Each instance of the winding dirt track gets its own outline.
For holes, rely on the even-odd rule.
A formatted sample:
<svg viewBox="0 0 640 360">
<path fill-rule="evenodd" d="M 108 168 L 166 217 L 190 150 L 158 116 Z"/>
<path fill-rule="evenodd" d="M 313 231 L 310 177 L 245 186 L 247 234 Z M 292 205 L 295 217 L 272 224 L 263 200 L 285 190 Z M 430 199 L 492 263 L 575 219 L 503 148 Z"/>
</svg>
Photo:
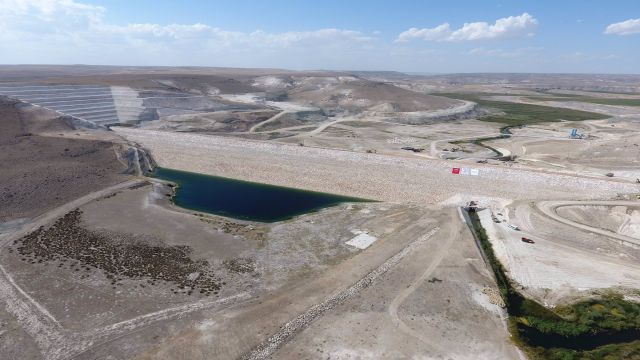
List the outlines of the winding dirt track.
<svg viewBox="0 0 640 360">
<path fill-rule="evenodd" d="M 322 302 L 313 306 L 303 313 L 283 325 L 280 330 L 271 336 L 248 353 L 242 356 L 242 360 L 253 360 L 268 359 L 280 348 L 297 334 L 306 328 L 313 322 L 327 312 L 338 306 L 364 289 L 372 285 L 374 281 L 397 265 L 403 259 L 417 248 L 429 240 L 440 229 L 436 227 L 421 237 L 415 240 L 387 260 L 378 267 L 366 275 L 357 282 L 348 288 L 333 295 Z M 433 261 L 437 265 L 438 261 Z"/>
<path fill-rule="evenodd" d="M 4 233 L 0 233 L 0 249 L 9 242 L 15 239 L 17 239 L 37 229 L 38 227 L 46 225 L 76 208 L 96 199 L 109 195 L 118 191 L 141 183 L 148 180 L 141 178 L 126 181 L 98 191 L 93 192 L 63 205 L 39 216 L 35 218 L 31 221 L 23 225 L 19 229 Z"/>
<path fill-rule="evenodd" d="M 408 287 L 402 290 L 392 301 L 387 311 L 391 317 L 393 322 L 402 332 L 419 340 L 441 353 L 446 353 L 445 349 L 443 349 L 431 339 L 412 329 L 398 316 L 398 309 L 407 298 L 410 295 L 416 291 L 441 263 L 454 239 L 457 241 L 461 239 L 459 232 L 453 230 L 453 225 L 455 221 L 450 221 L 451 235 L 447 238 L 445 243 L 438 250 L 433 259 L 424 272 L 413 280 Z"/>
<path fill-rule="evenodd" d="M 45 356 L 52 359 L 61 358 L 68 354 L 69 349 L 80 345 L 71 341 L 65 341 L 64 332 L 59 323 L 43 306 L 25 292 L 12 278 L 2 265 L 0 265 L 0 300 L 6 304 L 8 309 L 18 320 L 28 334 L 32 336 Z M 22 237 L 42 226 L 46 225 L 74 209 L 91 201 L 143 182 L 143 179 L 133 179 L 86 195 L 39 216 L 12 232 L 0 234 L 0 250 L 14 240 Z"/>
<path fill-rule="evenodd" d="M 581 206 L 597 205 L 606 206 L 640 206 L 640 202 L 630 201 L 545 201 L 534 204 L 540 211 L 545 215 L 559 222 L 584 230 L 602 235 L 622 241 L 622 242 L 636 246 L 640 246 L 640 239 L 638 239 L 620 234 L 604 229 L 593 227 L 567 219 L 557 214 L 557 208 L 565 206 L 572 206 L 576 205 Z"/>
<path fill-rule="evenodd" d="M 290 111 L 284 110 L 275 115 L 251 127 L 248 132 L 252 133 L 256 132 L 260 132 L 257 129 L 276 120 L 287 114 L 292 113 L 294 113 Z"/>
<path fill-rule="evenodd" d="M 15 282 L 8 271 L 0 263 L 0 302 L 5 303 L 8 311 L 13 314 L 23 328 L 34 340 L 42 354 L 44 359 L 74 359 L 92 348 L 101 344 L 126 335 L 157 322 L 177 317 L 195 311 L 224 305 L 229 303 L 247 299 L 250 295 L 245 292 L 230 297 L 208 301 L 199 301 L 183 305 L 171 307 L 158 311 L 138 316 L 124 321 L 81 333 L 73 332 L 62 327 L 58 320 L 41 304 L 24 290 Z M 89 194 L 63 205 L 37 217 L 20 227 L 16 230 L 0 233 L 0 253 L 5 246 L 42 226 L 46 226 L 71 211 L 92 201 L 144 182 L 149 180 L 144 178 L 136 178 Z"/>
</svg>

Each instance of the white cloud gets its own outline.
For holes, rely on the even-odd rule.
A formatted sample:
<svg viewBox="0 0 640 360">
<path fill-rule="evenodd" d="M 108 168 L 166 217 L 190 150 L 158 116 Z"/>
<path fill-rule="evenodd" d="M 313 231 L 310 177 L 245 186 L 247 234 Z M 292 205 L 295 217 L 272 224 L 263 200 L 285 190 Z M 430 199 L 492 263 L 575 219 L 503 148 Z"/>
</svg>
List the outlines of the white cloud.
<svg viewBox="0 0 640 360">
<path fill-rule="evenodd" d="M 382 40 L 383 35 L 375 31 L 363 32 L 346 29 L 318 29 L 310 31 L 289 31 L 273 32 L 251 29 L 240 31 L 218 28 L 216 24 L 198 23 L 157 24 L 153 23 L 114 23 L 108 20 L 106 8 L 89 4 L 89 0 L 0 0 L 0 63 L 36 63 L 134 65 L 175 65 L 249 67 L 275 67 L 295 69 L 354 69 L 371 70 L 390 69 L 420 72 L 483 71 L 612 71 L 599 61 L 616 64 L 616 71 L 637 72 L 637 57 L 620 54 L 618 58 L 607 55 L 604 61 L 596 58 L 592 60 L 568 59 L 581 55 L 571 54 L 566 59 L 550 55 L 541 56 L 542 50 L 510 48 L 508 44 L 493 45 L 483 44 L 460 57 L 462 50 L 450 51 L 444 45 L 428 47 L 411 43 L 389 43 Z M 434 41 L 454 41 L 503 38 L 531 35 L 535 30 L 538 21 L 526 13 L 521 15 L 498 20 L 491 24 L 475 23 L 457 27 L 444 24 L 432 29 L 411 29 L 397 40 L 425 39 Z M 469 62 L 469 56 L 474 56 L 474 61 Z"/>
<path fill-rule="evenodd" d="M 25 16 L 32 17 L 45 21 L 54 21 L 58 16 L 75 17 L 82 17 L 95 20 L 99 18 L 105 10 L 104 7 L 75 2 L 74 0 L 0 0 L 0 19 L 15 17 L 21 17 Z"/>
<path fill-rule="evenodd" d="M 413 39 L 434 40 L 440 41 L 448 38 L 452 33 L 449 23 L 445 23 L 433 28 L 425 28 L 421 29 L 415 28 L 411 28 L 406 31 L 402 32 L 398 37 L 396 41 L 399 42 L 405 42 Z"/>
<path fill-rule="evenodd" d="M 618 60 L 623 58 L 622 56 L 615 54 L 590 53 L 578 51 L 567 53 L 558 55 L 557 58 L 566 61 L 582 62 L 587 61 L 605 61 Z"/>
<path fill-rule="evenodd" d="M 0 41 L 5 43 L 4 48 L 8 48 L 10 40 L 15 43 L 32 41 L 31 47 L 39 46 L 56 47 L 61 51 L 66 48 L 90 47 L 94 50 L 100 47 L 127 45 L 141 51 L 146 48 L 154 51 L 167 50 L 172 47 L 183 51 L 189 48 L 201 52 L 206 50 L 226 48 L 244 48 L 238 51 L 250 52 L 252 48 L 267 48 L 280 49 L 293 46 L 304 47 L 323 46 L 334 47 L 346 44 L 354 45 L 366 43 L 375 38 L 358 31 L 328 28 L 311 31 L 296 31 L 273 33 L 258 30 L 247 32 L 225 30 L 205 24 L 167 24 L 141 23 L 120 25 L 108 23 L 104 19 L 105 8 L 70 0 L 0 0 Z"/>
<path fill-rule="evenodd" d="M 640 33 L 640 18 L 638 19 L 631 19 L 624 21 L 608 25 L 605 31 L 605 34 L 628 35 Z"/>
<path fill-rule="evenodd" d="M 484 40 L 526 36 L 533 36 L 538 25 L 538 21 L 528 13 L 523 13 L 522 15 L 503 18 L 496 20 L 494 24 L 490 24 L 486 22 L 465 23 L 461 28 L 453 30 L 447 22 L 434 28 L 412 28 L 399 34 L 396 42 L 405 42 L 416 39 L 432 41 L 463 41 Z"/>
<path fill-rule="evenodd" d="M 145 23 L 141 24 L 130 24 L 122 26 L 98 23 L 93 25 L 94 30 L 106 34 L 143 38 L 149 40 L 182 40 L 197 39 L 213 41 L 217 41 L 222 45 L 247 44 L 285 46 L 308 41 L 344 41 L 365 42 L 373 39 L 358 31 L 335 29 L 331 28 L 312 31 L 298 32 L 269 33 L 259 30 L 249 32 L 229 31 L 199 23 L 186 25 L 182 24 L 173 24 L 165 25 Z"/>
</svg>

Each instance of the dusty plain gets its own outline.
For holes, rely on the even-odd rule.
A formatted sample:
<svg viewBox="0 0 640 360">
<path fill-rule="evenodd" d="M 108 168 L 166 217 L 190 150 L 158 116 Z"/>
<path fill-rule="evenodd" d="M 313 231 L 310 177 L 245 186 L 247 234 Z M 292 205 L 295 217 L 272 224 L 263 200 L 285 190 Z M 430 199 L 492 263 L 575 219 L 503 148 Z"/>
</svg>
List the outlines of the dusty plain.
<svg viewBox="0 0 640 360">
<path fill-rule="evenodd" d="M 519 290 L 550 308 L 612 291 L 637 300 L 640 281 L 640 182 L 640 107 L 597 103 L 640 98 L 640 84 L 634 76 L 481 74 L 421 76 L 387 72 L 301 72 L 266 69 L 1 66 L 0 88 L 10 91 L 0 99 L 0 359 L 14 359 L 522 359 L 526 357 L 512 341 L 493 274 L 479 250 L 460 208 L 474 201 L 498 257 Z M 370 199 L 377 202 L 346 203 L 272 224 L 238 220 L 180 208 L 171 202 L 176 186 L 145 175 L 155 166 Z M 512 127 L 485 117 L 522 116 L 464 99 L 470 93 L 478 99 L 596 113 L 598 119 L 536 121 Z M 127 120 L 94 123 L 64 110 L 82 111 L 90 100 L 53 98 L 60 88 L 83 89 L 89 86 L 112 89 L 106 98 Z M 346 244 L 359 233 L 376 239 L 364 250 Z M 132 95 L 131 102 L 123 102 L 119 94 Z M 573 128 L 581 135 L 575 139 L 568 136 Z M 452 173 L 453 167 L 467 169 L 461 174 Z M 535 243 L 520 241 L 526 235 Z"/>
</svg>

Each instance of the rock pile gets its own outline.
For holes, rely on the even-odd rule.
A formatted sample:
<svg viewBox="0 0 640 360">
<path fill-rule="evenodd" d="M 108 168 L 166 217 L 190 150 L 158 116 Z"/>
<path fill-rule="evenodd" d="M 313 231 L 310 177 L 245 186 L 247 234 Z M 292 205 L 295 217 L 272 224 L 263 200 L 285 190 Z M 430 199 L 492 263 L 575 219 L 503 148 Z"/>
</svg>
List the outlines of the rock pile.
<svg viewBox="0 0 640 360">
<path fill-rule="evenodd" d="M 500 294 L 498 290 L 490 287 L 484 287 L 483 292 L 488 298 L 490 303 L 497 305 L 504 308 L 506 305 Z"/>
</svg>

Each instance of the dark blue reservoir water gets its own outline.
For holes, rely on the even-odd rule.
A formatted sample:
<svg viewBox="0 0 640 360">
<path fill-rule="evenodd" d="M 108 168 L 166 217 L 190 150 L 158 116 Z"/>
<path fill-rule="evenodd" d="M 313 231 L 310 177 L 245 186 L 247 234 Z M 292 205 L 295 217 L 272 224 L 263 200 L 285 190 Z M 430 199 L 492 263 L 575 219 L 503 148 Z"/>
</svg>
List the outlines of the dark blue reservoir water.
<svg viewBox="0 0 640 360">
<path fill-rule="evenodd" d="M 179 184 L 174 200 L 175 204 L 183 208 L 220 215 L 233 218 L 264 222 L 272 222 L 284 220 L 300 215 L 345 202 L 361 202 L 367 200 L 324 193 L 315 192 L 251 182 L 162 168 L 156 168 L 152 176 Z"/>
</svg>

